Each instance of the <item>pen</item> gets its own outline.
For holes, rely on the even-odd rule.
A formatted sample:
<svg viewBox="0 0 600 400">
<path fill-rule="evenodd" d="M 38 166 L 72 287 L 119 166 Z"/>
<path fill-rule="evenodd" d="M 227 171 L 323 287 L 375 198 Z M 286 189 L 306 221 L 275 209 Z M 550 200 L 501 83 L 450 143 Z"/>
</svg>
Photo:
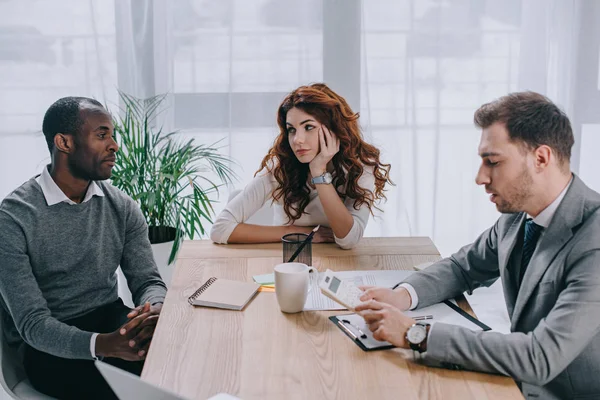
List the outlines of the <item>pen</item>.
<svg viewBox="0 0 600 400">
<path fill-rule="evenodd" d="M 360 337 L 364 339 L 367 338 L 367 335 L 357 326 L 351 323 L 349 320 L 344 319 L 341 321 L 347 324 L 348 324 L 354 328 L 360 333 Z"/>
<path fill-rule="evenodd" d="M 413 317 L 413 319 L 418 321 L 421 320 L 426 320 L 433 319 L 433 316 L 431 315 L 425 315 L 423 316 L 419 316 Z"/>
<path fill-rule="evenodd" d="M 341 328 L 343 330 L 355 340 L 358 340 L 358 337 L 341 322 L 343 321 L 338 320 L 337 323 Z"/>
<path fill-rule="evenodd" d="M 300 253 L 307 243 L 311 241 L 313 237 L 316 232 L 320 227 L 320 225 L 317 225 L 312 231 L 305 239 L 300 245 L 287 262 L 293 262 L 294 260 Z"/>
</svg>

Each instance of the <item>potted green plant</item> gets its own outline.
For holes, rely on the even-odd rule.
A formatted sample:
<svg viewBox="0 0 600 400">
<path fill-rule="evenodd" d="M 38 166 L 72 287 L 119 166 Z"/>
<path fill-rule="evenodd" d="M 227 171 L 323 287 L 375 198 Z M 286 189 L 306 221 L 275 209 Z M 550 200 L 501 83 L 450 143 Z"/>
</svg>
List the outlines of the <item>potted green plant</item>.
<svg viewBox="0 0 600 400">
<path fill-rule="evenodd" d="M 235 175 L 230 165 L 230 160 L 219 152 L 218 142 L 210 145 L 199 144 L 192 139 L 185 141 L 177 137 L 176 132 L 164 133 L 161 127 L 155 126 L 156 119 L 166 95 L 161 95 L 146 99 L 139 99 L 121 92 L 122 108 L 120 115 L 114 118 L 115 139 L 120 148 L 113 171 L 112 183 L 134 199 L 139 205 L 149 227 L 149 237 L 159 269 L 165 280 L 169 284 L 171 272 L 168 266 L 174 261 L 183 239 L 187 237 L 192 239 L 198 235 L 204 235 L 206 222 L 212 223 L 211 218 L 214 212 L 209 196 L 217 191 L 221 185 L 232 182 Z M 167 251 L 163 261 L 156 251 L 159 247 Z M 220 182 L 215 182 L 206 176 L 213 173 Z"/>
</svg>

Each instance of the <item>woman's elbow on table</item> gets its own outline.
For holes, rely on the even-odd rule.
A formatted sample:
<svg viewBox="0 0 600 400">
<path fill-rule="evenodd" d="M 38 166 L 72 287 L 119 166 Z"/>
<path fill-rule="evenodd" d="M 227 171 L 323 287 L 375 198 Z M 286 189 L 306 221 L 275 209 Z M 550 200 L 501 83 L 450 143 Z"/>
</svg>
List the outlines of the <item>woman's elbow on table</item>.
<svg viewBox="0 0 600 400">
<path fill-rule="evenodd" d="M 227 221 L 221 221 L 217 220 L 211 228 L 210 233 L 210 238 L 214 243 L 219 244 L 227 244 L 229 237 L 237 225 L 237 223 L 231 223 Z"/>
<path fill-rule="evenodd" d="M 362 237 L 364 232 L 364 229 L 359 222 L 355 220 L 352 228 L 348 234 L 343 238 L 339 238 L 335 236 L 334 237 L 336 243 L 340 248 L 345 250 L 349 250 L 353 248 L 358 244 Z"/>
<path fill-rule="evenodd" d="M 342 249 L 345 250 L 349 250 L 354 248 L 358 243 L 358 241 L 350 242 L 343 242 L 336 240 L 336 244 Z"/>
</svg>

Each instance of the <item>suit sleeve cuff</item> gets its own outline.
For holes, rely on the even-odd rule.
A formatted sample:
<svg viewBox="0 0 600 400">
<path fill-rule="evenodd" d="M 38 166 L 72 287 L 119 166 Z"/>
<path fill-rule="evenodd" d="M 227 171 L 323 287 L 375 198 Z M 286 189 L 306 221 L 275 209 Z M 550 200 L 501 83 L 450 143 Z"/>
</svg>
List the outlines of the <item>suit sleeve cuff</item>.
<svg viewBox="0 0 600 400">
<path fill-rule="evenodd" d="M 95 349 L 96 341 L 96 339 L 99 334 L 97 333 L 93 333 L 90 340 L 90 352 L 93 359 L 97 360 Z"/>
<path fill-rule="evenodd" d="M 435 321 L 429 323 L 430 326 L 429 331 L 427 337 L 427 349 L 429 349 L 431 341 L 432 333 L 434 329 Z"/>
<path fill-rule="evenodd" d="M 408 291 L 411 298 L 411 305 L 409 309 L 410 310 L 414 310 L 418 305 L 418 296 L 414 288 L 411 284 L 407 283 L 403 283 L 398 286 L 404 288 Z"/>
</svg>

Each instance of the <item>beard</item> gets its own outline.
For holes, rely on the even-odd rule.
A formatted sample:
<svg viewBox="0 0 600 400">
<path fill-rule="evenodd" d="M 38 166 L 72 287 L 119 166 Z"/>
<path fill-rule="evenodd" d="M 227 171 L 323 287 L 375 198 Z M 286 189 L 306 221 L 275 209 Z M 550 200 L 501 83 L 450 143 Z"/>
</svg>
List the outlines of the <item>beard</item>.
<svg viewBox="0 0 600 400">
<path fill-rule="evenodd" d="M 522 171 L 514 181 L 502 194 L 498 194 L 498 200 L 496 203 L 497 210 L 502 213 L 515 213 L 523 211 L 524 206 L 526 202 L 532 195 L 533 178 L 525 166 Z"/>
<path fill-rule="evenodd" d="M 110 167 L 107 171 L 104 171 L 99 167 L 94 168 L 89 161 L 85 159 L 85 157 L 76 157 L 69 157 L 68 162 L 68 167 L 71 174 L 76 178 L 84 180 L 96 181 L 100 181 L 108 179 L 111 177 L 111 171 Z"/>
</svg>

